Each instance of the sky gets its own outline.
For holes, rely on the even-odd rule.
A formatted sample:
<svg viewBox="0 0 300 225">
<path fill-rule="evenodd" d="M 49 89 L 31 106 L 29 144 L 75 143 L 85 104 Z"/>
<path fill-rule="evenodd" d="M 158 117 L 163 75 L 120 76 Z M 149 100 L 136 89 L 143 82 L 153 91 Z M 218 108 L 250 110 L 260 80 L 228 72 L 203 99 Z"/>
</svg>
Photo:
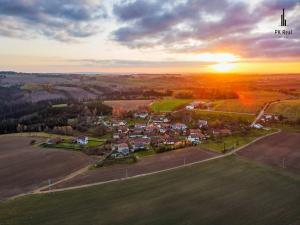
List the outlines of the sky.
<svg viewBox="0 0 300 225">
<path fill-rule="evenodd" d="M 300 73 L 300 0 L 191 0 L 60 0 L 0 0 L 0 70 L 10 70 L 22 72 L 88 72 L 111 73 L 204 73 L 208 72 L 225 73 Z M 275 35 L 275 30 L 292 30 L 292 35 Z M 285 9 L 286 27 L 280 26 L 283 7 Z"/>
</svg>

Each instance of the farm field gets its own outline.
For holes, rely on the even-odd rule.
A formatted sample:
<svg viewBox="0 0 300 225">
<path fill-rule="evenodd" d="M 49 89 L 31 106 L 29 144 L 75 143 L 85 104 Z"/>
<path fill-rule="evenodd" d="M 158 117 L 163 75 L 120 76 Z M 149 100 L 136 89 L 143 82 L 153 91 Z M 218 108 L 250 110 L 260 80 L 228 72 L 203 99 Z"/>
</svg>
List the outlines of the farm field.
<svg viewBox="0 0 300 225">
<path fill-rule="evenodd" d="M 267 112 L 270 113 L 278 114 L 288 118 L 288 119 L 295 120 L 299 118 L 300 118 L 300 100 L 298 99 L 296 100 L 287 100 L 272 104 L 268 109 Z"/>
<path fill-rule="evenodd" d="M 151 109 L 155 112 L 169 112 L 174 110 L 178 108 L 179 107 L 186 105 L 192 102 L 194 100 L 192 99 L 180 99 L 170 98 L 167 98 L 163 99 L 156 101 L 151 105 Z"/>
<path fill-rule="evenodd" d="M 278 167 L 282 167 L 296 173 L 300 174 L 300 133 L 292 133 L 282 132 L 277 134 L 267 137 L 247 147 L 238 153 L 238 154 L 242 156 L 258 162 Z"/>
<path fill-rule="evenodd" d="M 213 121 L 217 119 L 222 119 L 222 121 L 226 121 L 229 122 L 234 121 L 238 121 L 247 123 L 251 123 L 255 118 L 255 115 L 253 114 L 246 114 L 227 112 L 220 112 L 205 110 L 197 110 L 199 109 L 195 110 L 194 111 L 199 118 L 204 119 L 209 121 Z"/>
<path fill-rule="evenodd" d="M 220 138 L 219 140 L 210 140 L 212 139 L 203 142 L 200 146 L 207 149 L 218 152 L 223 152 L 225 146 L 226 151 L 227 150 L 232 150 L 245 145 L 258 138 L 276 131 L 274 130 L 269 130 L 271 131 L 263 130 L 251 129 L 248 134 L 244 135 L 234 135 Z"/>
<path fill-rule="evenodd" d="M 168 224 L 179 225 L 183 224 L 214 225 L 228 224 L 233 225 L 262 225 L 269 224 L 276 225 L 299 224 L 300 218 L 300 176 L 284 173 L 280 170 L 256 164 L 235 156 L 231 156 L 202 164 L 144 177 L 86 188 L 63 192 L 22 197 L 5 203 L 0 204 L 0 220 L 2 224 L 19 225 L 56 225 L 71 224 L 75 225 L 96 224 L 120 224 L 124 225 L 143 224 Z"/>
<path fill-rule="evenodd" d="M 278 92 L 264 91 L 244 91 L 238 93 L 239 97 L 238 99 L 217 100 L 212 102 L 212 107 L 209 109 L 220 111 L 237 112 L 252 113 L 256 113 L 262 108 L 265 103 L 277 100 L 281 100 L 289 98 L 290 97 L 286 95 Z"/>
<path fill-rule="evenodd" d="M 112 107 L 112 108 L 117 109 L 132 110 L 136 110 L 140 108 L 141 107 L 146 107 L 150 105 L 153 101 L 154 100 L 113 100 L 111 101 L 104 101 L 104 105 L 105 104 Z"/>
<path fill-rule="evenodd" d="M 200 161 L 206 159 L 211 158 L 218 155 L 217 153 L 205 150 L 198 147 L 187 147 L 189 148 L 180 149 L 157 154 L 153 152 L 149 151 L 150 156 L 144 157 L 146 153 L 141 153 L 140 157 L 136 163 L 132 164 L 116 164 L 112 166 L 108 166 L 100 168 L 94 170 L 90 170 L 85 173 L 73 178 L 73 179 L 60 183 L 52 188 L 63 188 L 94 183 L 108 181 L 116 179 L 124 178 L 158 171 L 175 167 L 180 166 L 186 163 L 190 163 Z"/>
<path fill-rule="evenodd" d="M 90 164 L 93 160 L 89 157 L 81 153 L 61 150 L 40 148 L 35 146 L 31 146 L 30 142 L 33 138 L 19 136 L 6 135 L 0 137 L 0 201 L 6 198 L 29 191 L 48 184 L 48 179 L 54 182 L 77 170 L 78 170 Z M 41 138 L 34 138 L 37 141 L 45 141 Z"/>
</svg>

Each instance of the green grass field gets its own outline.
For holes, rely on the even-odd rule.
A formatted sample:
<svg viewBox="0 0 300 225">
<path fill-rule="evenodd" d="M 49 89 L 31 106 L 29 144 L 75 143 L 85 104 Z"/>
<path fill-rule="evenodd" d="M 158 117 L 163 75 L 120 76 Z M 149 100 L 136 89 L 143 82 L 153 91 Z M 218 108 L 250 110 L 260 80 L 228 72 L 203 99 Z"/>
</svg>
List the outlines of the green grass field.
<svg viewBox="0 0 300 225">
<path fill-rule="evenodd" d="M 60 108 L 67 107 L 67 104 L 55 104 L 57 105 L 52 105 L 53 108 Z"/>
<path fill-rule="evenodd" d="M 230 149 L 235 149 L 239 147 L 243 146 L 260 137 L 274 132 L 277 130 L 273 129 L 269 131 L 265 130 L 251 129 L 249 133 L 246 135 L 234 135 L 221 138 L 217 140 L 214 140 L 210 139 L 206 141 L 203 142 L 200 146 L 212 151 L 221 152 L 224 150 L 224 145 L 227 150 Z"/>
<path fill-rule="evenodd" d="M 53 145 L 51 145 L 51 147 L 60 148 L 76 150 L 80 150 L 85 147 L 89 147 L 91 148 L 99 146 L 103 144 L 104 144 L 105 140 L 102 140 L 94 138 L 89 140 L 87 145 L 81 145 L 76 143 L 72 143 L 71 140 L 66 140 L 60 143 Z"/>
<path fill-rule="evenodd" d="M 272 104 L 268 109 L 268 112 L 271 113 L 283 115 L 283 116 L 289 118 L 287 119 L 295 120 L 299 118 L 300 118 L 300 100 L 298 99 L 296 100 L 287 100 Z"/>
<path fill-rule="evenodd" d="M 92 224 L 97 225 L 120 224 L 124 225 L 149 224 L 164 225 L 168 224 L 177 225 L 189 224 L 206 225 L 279 225 L 298 224 L 300 219 L 300 180 L 299 176 L 288 174 L 278 169 L 258 165 L 235 156 L 231 156 L 202 164 L 149 176 L 97 186 L 64 192 L 29 196 L 23 197 L 0 204 L 0 217 L 1 225 L 83 225 Z"/>
<path fill-rule="evenodd" d="M 182 99 L 168 98 L 164 98 L 166 99 L 159 100 L 154 102 L 151 106 L 151 110 L 152 110 L 155 112 L 169 112 L 174 110 L 178 108 L 179 107 L 186 105 L 192 102 L 194 100 L 190 99 Z"/>
</svg>

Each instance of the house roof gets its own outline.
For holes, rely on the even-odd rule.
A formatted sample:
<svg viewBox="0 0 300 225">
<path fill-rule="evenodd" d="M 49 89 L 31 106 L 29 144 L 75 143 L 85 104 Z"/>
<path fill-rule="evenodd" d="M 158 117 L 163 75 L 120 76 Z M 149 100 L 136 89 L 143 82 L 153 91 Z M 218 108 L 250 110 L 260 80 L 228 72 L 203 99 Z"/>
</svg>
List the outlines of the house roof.
<svg viewBox="0 0 300 225">
<path fill-rule="evenodd" d="M 196 134 L 201 133 L 201 130 L 199 129 L 190 129 L 190 134 Z"/>
<path fill-rule="evenodd" d="M 126 143 L 120 143 L 119 145 L 118 143 L 118 148 L 128 148 L 128 144 Z"/>
<path fill-rule="evenodd" d="M 174 129 L 178 128 L 181 129 L 182 128 L 186 128 L 187 126 L 185 124 L 181 123 L 174 123 L 176 124 L 172 124 L 172 128 L 176 128 Z"/>
<path fill-rule="evenodd" d="M 75 139 L 80 140 L 85 140 L 89 138 L 86 136 L 79 136 Z"/>
</svg>

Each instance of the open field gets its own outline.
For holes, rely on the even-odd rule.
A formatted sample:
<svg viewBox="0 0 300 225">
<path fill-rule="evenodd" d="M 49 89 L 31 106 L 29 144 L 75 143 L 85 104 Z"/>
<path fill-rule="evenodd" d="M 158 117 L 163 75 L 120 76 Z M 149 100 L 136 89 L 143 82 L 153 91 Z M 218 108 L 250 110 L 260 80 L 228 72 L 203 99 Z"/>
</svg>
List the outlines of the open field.
<svg viewBox="0 0 300 225">
<path fill-rule="evenodd" d="M 178 108 L 179 107 L 186 105 L 192 102 L 194 100 L 190 99 L 180 99 L 170 98 L 167 98 L 163 99 L 156 101 L 151 105 L 151 109 L 155 112 L 169 112 L 174 110 Z"/>
<path fill-rule="evenodd" d="M 263 166 L 232 156 L 203 164 L 166 172 L 154 175 L 87 188 L 63 192 L 22 197 L 0 205 L 0 221 L 6 225 L 65 225 L 69 224 L 76 225 L 97 224 L 101 225 L 112 224 L 132 225 L 137 224 L 166 224 L 179 225 L 183 224 L 214 225 L 228 224 L 233 225 L 277 225 L 300 224 L 300 178 L 296 175 L 287 174 L 275 169 Z"/>
<path fill-rule="evenodd" d="M 62 188 L 75 186 L 89 184 L 98 182 L 109 181 L 114 179 L 118 179 L 148 173 L 154 172 L 179 166 L 183 165 L 185 163 L 190 163 L 199 161 L 210 158 L 217 155 L 216 153 L 204 150 L 198 147 L 190 147 L 188 148 L 180 149 L 158 154 L 156 154 L 145 157 L 140 158 L 137 163 L 131 164 L 121 164 L 100 168 L 94 170 L 90 170 L 85 173 L 78 176 L 72 179 L 54 186 L 54 188 Z"/>
<path fill-rule="evenodd" d="M 218 152 L 222 152 L 224 150 L 224 146 L 227 150 L 232 150 L 245 145 L 251 142 L 257 138 L 274 132 L 276 130 L 270 130 L 270 131 L 259 129 L 261 130 L 256 129 L 252 129 L 245 135 L 230 135 L 232 136 L 223 137 L 217 140 L 210 140 L 212 139 L 203 142 L 200 146 L 207 149 Z"/>
<path fill-rule="evenodd" d="M 279 115 L 284 115 L 282 116 L 289 118 L 287 119 L 295 120 L 299 118 L 300 118 L 300 100 L 298 99 L 296 100 L 287 100 L 278 102 L 271 105 L 270 106 L 267 111 L 269 113 L 273 113 Z"/>
<path fill-rule="evenodd" d="M 74 143 L 70 140 L 72 139 L 68 139 L 56 144 L 50 145 L 50 147 L 54 148 L 58 148 L 74 150 L 82 150 L 84 148 L 89 147 L 91 148 L 99 146 L 105 143 L 105 140 L 92 140 L 94 139 L 89 140 L 87 144 L 86 145 L 82 145 L 77 143 Z"/>
<path fill-rule="evenodd" d="M 247 147 L 238 153 L 240 155 L 256 161 L 258 162 L 267 164 L 272 166 L 283 167 L 296 173 L 300 174 L 300 133 L 290 133 L 283 132 L 267 137 Z"/>
<path fill-rule="evenodd" d="M 117 109 L 132 110 L 136 110 L 141 107 L 146 107 L 150 105 L 153 101 L 154 100 L 113 100 L 111 101 L 104 101 L 104 104 L 111 106 L 113 108 Z"/>
<path fill-rule="evenodd" d="M 212 102 L 212 105 L 211 109 L 213 110 L 235 112 L 257 113 L 263 106 L 265 103 L 277 100 L 281 100 L 289 98 L 290 97 L 286 95 L 279 92 L 269 91 L 241 91 L 243 92 L 238 92 L 239 97 L 238 99 L 218 100 Z"/>
<path fill-rule="evenodd" d="M 52 105 L 53 108 L 62 108 L 67 107 L 67 104 L 55 104 L 57 105 Z"/>
<path fill-rule="evenodd" d="M 81 153 L 61 150 L 49 149 L 44 149 L 30 145 L 30 142 L 33 138 L 18 136 L 6 135 L 0 137 L 0 200 L 15 195 L 30 191 L 34 189 L 48 184 L 48 179 L 54 182 L 77 170 L 86 166 L 92 162 L 91 158 Z M 42 141 L 45 139 L 35 138 L 34 139 L 38 141 Z"/>
<path fill-rule="evenodd" d="M 209 121 L 213 121 L 217 119 L 222 119 L 222 121 L 232 122 L 233 121 L 238 121 L 246 123 L 250 123 L 255 119 L 255 115 L 253 114 L 246 114 L 227 112 L 220 112 L 204 110 L 196 110 L 194 111 L 199 118 L 204 119 Z"/>
</svg>

